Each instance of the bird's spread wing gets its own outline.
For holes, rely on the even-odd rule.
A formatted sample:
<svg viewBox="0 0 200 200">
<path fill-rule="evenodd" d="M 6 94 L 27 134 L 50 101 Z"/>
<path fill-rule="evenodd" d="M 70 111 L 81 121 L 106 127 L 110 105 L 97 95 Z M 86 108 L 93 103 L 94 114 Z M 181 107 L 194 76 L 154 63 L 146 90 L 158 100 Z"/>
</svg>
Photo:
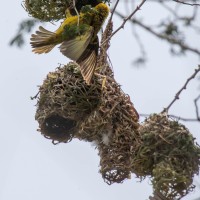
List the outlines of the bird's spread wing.
<svg viewBox="0 0 200 200">
<path fill-rule="evenodd" d="M 93 27 L 89 26 L 88 30 L 83 34 L 81 35 L 77 35 L 74 39 L 68 40 L 63 41 L 59 48 L 60 48 L 61 53 L 67 57 L 73 60 L 73 61 L 77 61 L 83 53 L 89 44 L 93 35 Z"/>
<path fill-rule="evenodd" d="M 33 52 L 40 54 L 43 53 L 47 53 L 51 51 L 54 47 L 56 44 L 52 42 L 53 38 L 55 38 L 57 33 L 51 32 L 47 30 L 41 26 L 39 28 L 39 31 L 36 31 L 36 34 L 32 34 L 30 39 L 31 41 L 30 43 L 33 49 Z"/>
<path fill-rule="evenodd" d="M 99 45 L 98 37 L 96 37 L 94 41 L 88 45 L 86 49 L 79 59 L 77 61 L 78 65 L 79 64 L 82 75 L 87 84 L 90 84 L 91 80 L 95 70 L 97 62 L 98 49 Z"/>
</svg>

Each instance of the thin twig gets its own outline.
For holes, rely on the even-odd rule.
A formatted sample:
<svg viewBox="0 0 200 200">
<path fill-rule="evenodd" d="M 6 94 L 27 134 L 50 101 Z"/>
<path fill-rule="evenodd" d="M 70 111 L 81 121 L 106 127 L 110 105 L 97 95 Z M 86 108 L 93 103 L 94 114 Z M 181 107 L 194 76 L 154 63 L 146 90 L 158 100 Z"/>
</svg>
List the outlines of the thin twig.
<svg viewBox="0 0 200 200">
<path fill-rule="evenodd" d="M 199 121 L 200 121 L 199 111 L 198 104 L 197 103 L 200 98 L 200 94 L 199 96 L 196 96 L 198 97 L 194 99 L 195 108 L 196 112 L 196 116 Z"/>
<path fill-rule="evenodd" d="M 113 32 L 109 38 L 106 38 L 108 39 L 103 42 L 107 42 L 105 41 L 110 40 L 117 32 L 123 28 L 124 28 L 125 25 L 127 21 L 131 19 L 136 12 L 139 11 L 142 6 L 146 1 L 147 0 L 142 0 L 142 1 L 136 8 L 128 17 L 124 18 L 124 20 L 122 24 Z"/>
<path fill-rule="evenodd" d="M 38 93 L 34 96 L 29 98 L 31 98 L 31 100 L 37 99 L 38 96 L 40 92 L 41 91 L 37 92 Z"/>
<path fill-rule="evenodd" d="M 147 59 L 147 53 L 146 53 L 144 45 L 139 35 L 136 31 L 137 30 L 133 29 L 133 34 L 135 38 L 140 50 L 140 54 L 141 54 L 139 58 L 139 59 L 141 62 L 144 61 L 144 63 Z M 133 62 L 139 64 L 138 62 L 138 58 L 136 61 Z"/>
<path fill-rule="evenodd" d="M 172 0 L 172 1 L 186 5 L 195 6 L 200 6 L 200 4 L 198 3 L 190 3 L 179 0 Z"/>
<path fill-rule="evenodd" d="M 146 1 L 147 0 L 142 0 L 142 1 L 136 8 L 128 17 L 124 18 L 124 20 L 122 24 L 112 33 L 111 37 L 113 37 L 120 29 L 124 28 L 124 26 L 128 20 L 130 20 L 137 11 L 139 11 L 142 6 Z"/>
<path fill-rule="evenodd" d="M 166 35 L 161 34 L 156 32 L 150 27 L 146 25 L 140 21 L 136 19 L 130 19 L 130 22 L 134 24 L 136 24 L 147 31 L 148 32 L 155 36 L 168 42 L 171 44 L 176 45 L 178 45 L 181 49 L 189 51 L 194 53 L 198 55 L 199 57 L 200 55 L 200 50 L 193 48 L 179 40 L 173 38 Z M 121 18 L 123 19 L 126 17 L 120 13 L 121 12 L 115 11 L 115 14 Z"/>
<path fill-rule="evenodd" d="M 193 79 L 194 79 L 197 74 L 200 70 L 200 64 L 196 70 L 195 68 L 195 72 L 188 78 L 183 86 L 176 94 L 174 98 L 170 104 L 165 108 L 164 109 L 162 112 L 163 113 L 164 112 L 168 112 L 168 111 L 170 108 L 174 103 L 174 102 L 178 100 L 180 95 L 183 90 L 185 90 L 189 82 Z"/>
<path fill-rule="evenodd" d="M 166 2 L 171 2 L 173 0 L 148 0 L 148 2 L 156 2 L 157 4 L 158 1 L 163 2 L 163 1 Z M 127 3 L 133 3 L 133 0 L 126 0 Z M 194 2 L 194 0 L 187 0 L 187 2 Z M 196 1 L 197 1 L 198 0 L 196 0 Z"/>
<path fill-rule="evenodd" d="M 196 7 L 194 7 L 193 15 L 189 17 L 183 16 L 185 17 L 180 17 L 177 12 L 177 11 L 173 9 L 168 5 L 166 3 L 168 2 L 164 1 L 166 2 L 162 1 L 159 1 L 160 5 L 161 5 L 172 14 L 173 14 L 176 19 L 181 20 L 191 20 L 189 21 L 195 20 L 197 13 L 198 8 Z"/>
<path fill-rule="evenodd" d="M 186 118 L 174 115 L 171 114 L 169 115 L 168 116 L 175 119 L 179 121 L 180 119 L 180 121 L 189 122 L 200 122 L 200 119 L 196 118 Z"/>
<path fill-rule="evenodd" d="M 111 21 L 114 13 L 117 7 L 120 0 L 117 0 L 111 12 L 111 15 L 109 21 Z"/>
</svg>

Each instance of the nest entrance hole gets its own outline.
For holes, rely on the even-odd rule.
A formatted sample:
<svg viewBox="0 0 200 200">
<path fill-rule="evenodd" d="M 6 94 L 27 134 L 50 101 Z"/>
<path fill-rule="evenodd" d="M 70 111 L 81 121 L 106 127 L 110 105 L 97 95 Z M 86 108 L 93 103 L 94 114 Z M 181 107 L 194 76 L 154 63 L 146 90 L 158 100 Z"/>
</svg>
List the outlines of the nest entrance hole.
<svg viewBox="0 0 200 200">
<path fill-rule="evenodd" d="M 48 136 L 53 139 L 57 140 L 61 139 L 66 138 L 66 139 L 71 137 L 72 133 L 71 129 L 75 128 L 76 124 L 76 121 L 68 118 L 65 118 L 56 114 L 57 115 L 53 115 L 47 118 L 43 124 L 42 128 L 42 132 L 47 136 Z"/>
</svg>

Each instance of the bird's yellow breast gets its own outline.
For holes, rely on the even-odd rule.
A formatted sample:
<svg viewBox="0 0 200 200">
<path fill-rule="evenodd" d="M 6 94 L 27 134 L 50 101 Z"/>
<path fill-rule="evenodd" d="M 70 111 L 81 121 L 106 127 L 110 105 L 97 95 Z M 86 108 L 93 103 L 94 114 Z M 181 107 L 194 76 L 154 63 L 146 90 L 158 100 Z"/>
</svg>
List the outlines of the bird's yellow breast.
<svg viewBox="0 0 200 200">
<path fill-rule="evenodd" d="M 78 26 L 78 22 L 79 20 L 79 24 L 86 24 L 92 26 L 94 29 L 95 30 L 94 33 L 97 34 L 97 33 L 100 29 L 104 21 L 108 15 L 109 13 L 109 8 L 106 4 L 102 3 L 100 3 L 88 12 L 86 13 L 80 13 L 80 15 L 78 16 L 71 16 L 66 18 L 61 25 L 56 31 L 55 33 L 58 35 L 61 35 L 63 32 L 65 26 L 68 25 L 73 25 L 77 24 Z"/>
<path fill-rule="evenodd" d="M 79 23 L 78 22 L 78 16 L 73 16 L 66 18 L 61 25 L 56 31 L 55 33 L 59 35 L 62 34 L 63 31 L 65 26 L 67 25 L 71 25 Z M 81 15 L 79 17 L 81 20 Z"/>
</svg>

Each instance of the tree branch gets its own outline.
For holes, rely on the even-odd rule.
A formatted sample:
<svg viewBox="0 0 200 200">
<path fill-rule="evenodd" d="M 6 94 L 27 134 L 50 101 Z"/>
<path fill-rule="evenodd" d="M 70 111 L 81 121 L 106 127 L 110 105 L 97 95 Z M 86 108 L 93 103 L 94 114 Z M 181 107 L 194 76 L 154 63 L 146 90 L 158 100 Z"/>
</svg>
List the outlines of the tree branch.
<svg viewBox="0 0 200 200">
<path fill-rule="evenodd" d="M 167 10 L 178 20 L 188 20 L 190 21 L 195 20 L 197 13 L 198 8 L 196 7 L 195 6 L 193 12 L 192 16 L 188 17 L 185 16 L 181 17 L 178 15 L 177 10 L 172 9 L 169 5 L 168 6 L 166 1 L 159 1 L 160 4 Z"/>
<path fill-rule="evenodd" d="M 200 98 L 200 94 L 199 96 L 196 96 L 198 97 L 194 99 L 195 108 L 196 114 L 197 119 L 200 121 L 199 111 L 198 104 L 197 103 Z"/>
<path fill-rule="evenodd" d="M 200 70 L 200 65 L 198 65 L 198 68 L 194 70 L 196 71 L 188 78 L 183 86 L 176 94 L 174 98 L 170 104 L 165 108 L 164 109 L 162 112 L 163 113 L 164 112 L 168 112 L 168 111 L 172 105 L 173 105 L 176 100 L 178 100 L 180 95 L 183 90 L 185 90 L 189 82 L 193 79 L 194 79 L 197 74 Z"/>
<path fill-rule="evenodd" d="M 108 39 L 103 42 L 107 42 L 105 41 L 110 40 L 117 32 L 123 28 L 124 28 L 125 25 L 127 21 L 131 19 L 136 12 L 139 11 L 142 6 L 146 1 L 147 0 L 142 0 L 142 1 L 136 8 L 128 17 L 124 18 L 124 20 L 122 24 L 115 30 L 109 38 L 106 38 Z M 115 12 L 112 11 L 112 13 L 114 13 L 117 11 L 115 9 Z M 112 18 L 112 15 L 111 16 Z"/>
<path fill-rule="evenodd" d="M 128 17 L 124 18 L 124 20 L 122 24 L 112 33 L 111 37 L 115 35 L 120 29 L 124 28 L 124 26 L 128 20 L 130 20 L 137 11 L 139 11 L 142 6 L 146 1 L 147 0 L 142 0 L 142 1 L 136 8 Z"/>
<path fill-rule="evenodd" d="M 169 116 L 169 117 L 177 119 L 178 121 L 181 120 L 179 121 L 190 122 L 200 122 L 200 119 L 196 118 L 186 118 L 174 115 L 171 114 L 167 116 Z"/>
<path fill-rule="evenodd" d="M 186 44 L 185 44 L 181 41 L 176 39 L 163 34 L 158 33 L 153 30 L 153 29 L 146 25 L 140 22 L 139 20 L 135 19 L 130 19 L 129 21 L 134 24 L 136 24 L 145 30 L 158 38 L 162 39 L 170 43 L 171 44 L 179 46 L 181 49 L 189 51 L 194 53 L 198 55 L 199 57 L 200 55 L 200 50 L 193 48 Z M 126 20 L 126 17 L 119 12 L 117 11 L 115 11 L 115 14 L 121 18 L 123 19 L 125 18 Z"/>
<path fill-rule="evenodd" d="M 116 9 L 119 2 L 119 0 L 117 0 L 111 12 L 111 16 L 109 20 L 110 21 L 111 21 L 114 13 Z"/>
<path fill-rule="evenodd" d="M 172 1 L 186 5 L 195 6 L 200 6 L 200 4 L 196 3 L 190 3 L 179 0 L 172 0 Z"/>
</svg>

